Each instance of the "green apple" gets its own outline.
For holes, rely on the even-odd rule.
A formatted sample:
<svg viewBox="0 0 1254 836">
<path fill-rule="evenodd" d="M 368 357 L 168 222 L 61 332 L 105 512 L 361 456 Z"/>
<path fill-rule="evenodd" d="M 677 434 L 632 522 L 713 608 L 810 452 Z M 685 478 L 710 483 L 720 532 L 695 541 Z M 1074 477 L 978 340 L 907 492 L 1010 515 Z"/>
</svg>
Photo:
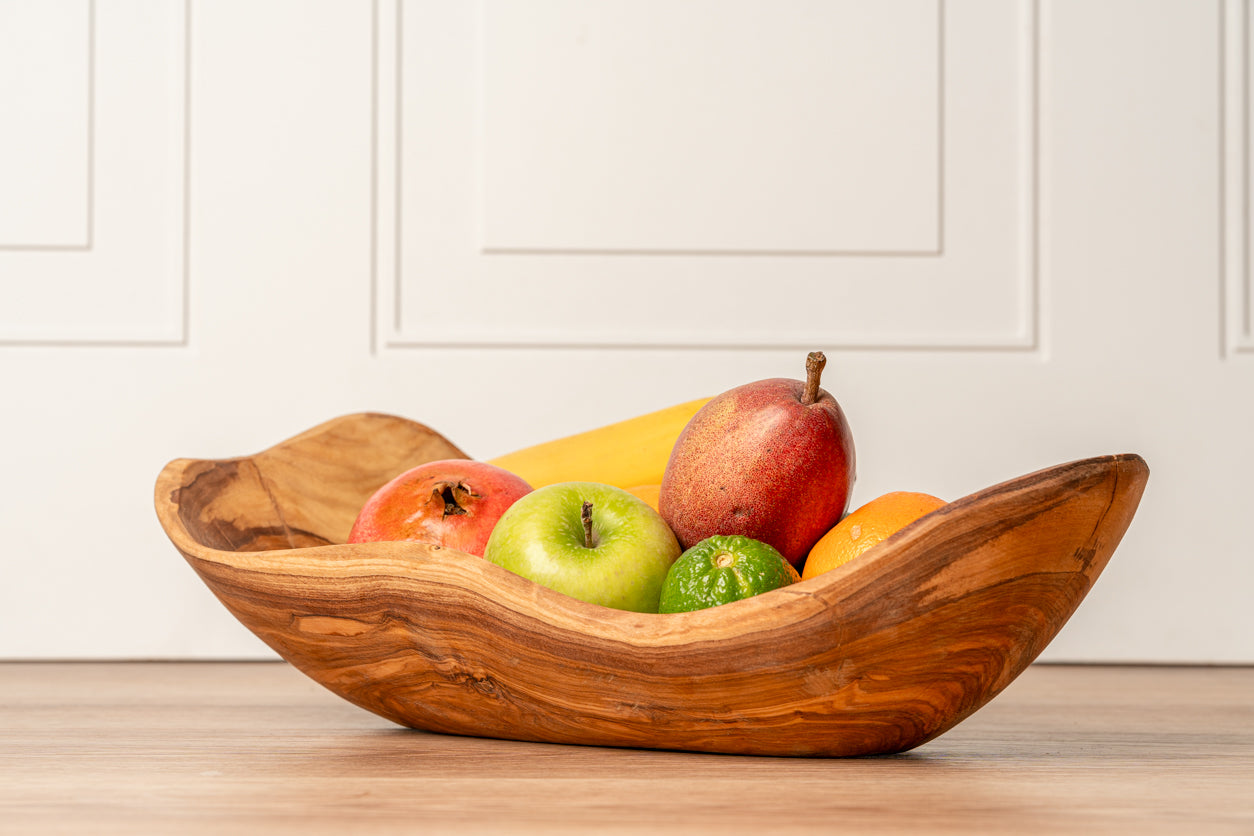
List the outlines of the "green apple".
<svg viewBox="0 0 1254 836">
<path fill-rule="evenodd" d="M 661 588 L 670 567 L 682 551 L 676 538 L 661 516 L 645 502 L 620 488 L 593 482 L 563 482 L 539 488 L 515 501 L 496 523 L 483 554 L 487 560 L 549 588 L 582 601 L 635 612 L 657 612 Z"/>
</svg>

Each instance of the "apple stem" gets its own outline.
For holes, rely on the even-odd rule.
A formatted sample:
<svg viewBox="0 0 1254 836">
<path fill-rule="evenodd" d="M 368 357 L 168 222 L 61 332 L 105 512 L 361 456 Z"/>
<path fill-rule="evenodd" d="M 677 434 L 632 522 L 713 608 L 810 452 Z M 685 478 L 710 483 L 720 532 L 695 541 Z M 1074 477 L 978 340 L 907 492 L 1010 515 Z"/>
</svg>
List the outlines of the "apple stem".
<svg viewBox="0 0 1254 836">
<path fill-rule="evenodd" d="M 826 363 L 826 358 L 823 352 L 816 351 L 808 353 L 806 361 L 806 377 L 805 386 L 801 400 L 801 404 L 808 405 L 814 404 L 819 396 L 821 375 Z"/>
<path fill-rule="evenodd" d="M 588 500 L 582 503 L 581 518 L 584 530 L 585 542 L 585 548 L 594 549 L 592 519 L 591 513 L 594 504 Z"/>
</svg>

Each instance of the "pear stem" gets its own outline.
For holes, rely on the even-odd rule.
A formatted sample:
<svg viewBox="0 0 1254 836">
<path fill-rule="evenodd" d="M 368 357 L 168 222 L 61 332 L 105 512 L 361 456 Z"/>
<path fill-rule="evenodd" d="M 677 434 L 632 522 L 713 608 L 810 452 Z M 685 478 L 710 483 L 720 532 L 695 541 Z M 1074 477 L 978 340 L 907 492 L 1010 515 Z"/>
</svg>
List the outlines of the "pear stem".
<svg viewBox="0 0 1254 836">
<path fill-rule="evenodd" d="M 585 543 L 585 547 L 589 549 L 594 548 L 591 510 L 592 512 L 593 502 L 587 501 L 582 503 L 581 516 L 584 531 Z"/>
<path fill-rule="evenodd" d="M 801 400 L 801 404 L 808 405 L 814 404 L 819 396 L 821 375 L 826 363 L 826 357 L 822 352 L 816 351 L 808 353 L 806 361 L 806 370 L 807 374 L 804 389 Z"/>
</svg>

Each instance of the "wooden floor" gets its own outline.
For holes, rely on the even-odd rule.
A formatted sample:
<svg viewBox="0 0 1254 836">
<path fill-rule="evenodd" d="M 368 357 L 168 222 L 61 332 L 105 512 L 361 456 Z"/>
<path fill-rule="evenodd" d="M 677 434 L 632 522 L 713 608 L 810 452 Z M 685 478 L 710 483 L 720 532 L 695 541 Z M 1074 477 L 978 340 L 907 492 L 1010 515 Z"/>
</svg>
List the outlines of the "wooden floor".
<svg viewBox="0 0 1254 836">
<path fill-rule="evenodd" d="M 904 756 L 850 760 L 793 760 L 557 746 L 450 737 L 403 730 L 334 697 L 283 663 L 0 663 L 0 833 L 218 834 L 223 833 L 754 833 L 1213 833 L 1254 834 L 1254 668 L 1089 667 L 1033 666 L 994 701 L 946 735 Z"/>
</svg>

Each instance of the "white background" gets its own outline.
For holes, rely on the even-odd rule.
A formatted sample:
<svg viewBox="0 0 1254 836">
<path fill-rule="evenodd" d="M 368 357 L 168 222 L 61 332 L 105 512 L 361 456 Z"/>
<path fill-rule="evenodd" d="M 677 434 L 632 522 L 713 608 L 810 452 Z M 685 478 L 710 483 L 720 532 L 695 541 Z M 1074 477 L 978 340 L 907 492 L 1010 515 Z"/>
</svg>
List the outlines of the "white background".
<svg viewBox="0 0 1254 836">
<path fill-rule="evenodd" d="M 249 454 L 340 413 L 374 409 L 422 420 L 481 458 L 768 376 L 800 376 L 807 349 L 829 353 L 825 384 L 845 406 L 858 446 L 857 504 L 894 488 L 955 497 L 1047 465 L 1095 454 L 1140 452 L 1153 474 L 1140 511 L 1106 572 L 1044 659 L 1253 663 L 1254 348 L 1249 189 L 1250 12 L 1238 0 L 895 0 L 888 2 L 716 0 L 428 3 L 411 0 L 0 1 L 0 658 L 268 658 L 271 652 L 229 617 L 166 541 L 152 510 L 152 482 L 168 459 Z"/>
</svg>

